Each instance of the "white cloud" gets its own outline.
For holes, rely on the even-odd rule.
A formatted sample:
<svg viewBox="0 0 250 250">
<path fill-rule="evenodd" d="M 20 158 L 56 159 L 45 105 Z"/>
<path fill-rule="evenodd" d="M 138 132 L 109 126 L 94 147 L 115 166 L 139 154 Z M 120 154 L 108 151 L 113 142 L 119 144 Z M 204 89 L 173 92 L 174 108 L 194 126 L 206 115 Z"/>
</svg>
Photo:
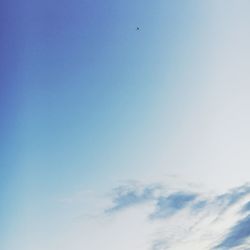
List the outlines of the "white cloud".
<svg viewBox="0 0 250 250">
<path fill-rule="evenodd" d="M 177 192 L 170 189 L 164 189 L 164 184 L 159 185 L 162 187 L 154 196 L 150 193 L 155 185 L 130 185 L 115 188 L 112 195 L 99 212 L 98 216 L 86 217 L 80 217 L 70 224 L 61 241 L 58 245 L 58 249 L 65 250 L 79 250 L 86 249 L 97 250 L 101 249 L 118 250 L 135 250 L 139 249 L 148 250 L 163 250 L 167 249 L 176 250 L 198 250 L 215 249 L 216 245 L 221 247 L 217 249 L 237 249 L 245 246 L 250 234 L 250 230 L 246 232 L 246 221 L 248 221 L 248 211 L 243 212 L 242 208 L 250 201 L 250 189 L 248 185 L 243 186 L 229 191 L 225 193 L 211 196 L 200 190 L 188 200 L 189 188 L 187 185 L 187 191 L 182 188 Z M 150 217 L 159 209 L 159 201 L 164 198 L 167 201 L 160 209 L 168 211 L 170 208 L 172 212 L 165 216 L 161 216 L 156 219 Z M 110 210 L 107 214 L 107 204 L 112 204 L 116 209 Z M 232 238 L 238 240 L 234 245 L 229 243 Z M 133 198 L 127 203 L 127 198 L 132 194 Z"/>
</svg>

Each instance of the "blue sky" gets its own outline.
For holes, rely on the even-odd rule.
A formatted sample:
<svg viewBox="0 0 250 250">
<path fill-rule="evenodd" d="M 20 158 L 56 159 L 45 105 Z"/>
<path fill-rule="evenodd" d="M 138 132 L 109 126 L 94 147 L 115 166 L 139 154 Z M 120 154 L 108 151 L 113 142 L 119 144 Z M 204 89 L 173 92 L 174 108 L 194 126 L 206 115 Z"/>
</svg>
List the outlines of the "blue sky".
<svg viewBox="0 0 250 250">
<path fill-rule="evenodd" d="M 226 193 L 230 188 L 248 183 L 249 165 L 250 116 L 248 109 L 250 104 L 249 69 L 250 44 L 249 23 L 249 3 L 245 1 L 165 1 L 95 0 L 49 1 L 13 0 L 1 4 L 1 54 L 0 87 L 1 141 L 0 148 L 1 204 L 0 217 L 3 222 L 0 226 L 1 238 L 4 250 L 25 249 L 59 249 L 60 241 L 78 217 L 93 210 L 102 211 L 119 210 L 123 204 L 139 201 L 146 204 L 168 182 L 172 189 L 177 188 L 171 197 L 162 197 L 156 204 L 155 214 L 171 214 L 176 201 L 182 207 L 193 202 L 196 197 L 187 190 L 181 190 L 182 183 L 202 186 L 205 190 Z M 149 186 L 139 197 L 131 191 L 121 203 L 109 208 L 110 197 L 102 198 L 120 183 L 129 180 L 160 184 L 157 188 Z M 88 245 L 82 242 L 77 246 L 67 248 L 74 250 Z M 173 204 L 172 208 L 161 208 L 161 204 Z"/>
</svg>

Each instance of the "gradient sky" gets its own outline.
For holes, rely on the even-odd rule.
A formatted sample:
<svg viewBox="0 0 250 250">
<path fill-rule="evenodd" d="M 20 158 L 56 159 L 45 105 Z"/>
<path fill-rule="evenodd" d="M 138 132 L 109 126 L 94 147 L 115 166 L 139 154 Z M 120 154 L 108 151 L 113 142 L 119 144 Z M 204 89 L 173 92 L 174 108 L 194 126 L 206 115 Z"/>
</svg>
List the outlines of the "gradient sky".
<svg viewBox="0 0 250 250">
<path fill-rule="evenodd" d="M 250 56 L 250 2 L 242 0 L 180 1 L 84 0 L 22 0 L 12 0 L 1 3 L 0 46 L 1 58 L 0 77 L 0 112 L 1 116 L 0 131 L 1 140 L 0 147 L 0 196 L 1 204 L 0 215 L 1 221 L 0 230 L 1 250 L 17 250 L 62 249 L 57 243 L 65 233 L 72 220 L 86 211 L 99 206 L 96 196 L 112 189 L 121 181 L 131 180 L 151 182 L 162 182 L 172 176 L 177 182 L 194 183 L 210 190 L 221 192 L 249 181 L 250 147 L 250 84 L 249 60 Z M 69 207 L 66 203 L 86 195 L 86 200 Z M 79 249 L 69 245 L 70 250 Z M 83 244 L 82 249 L 91 249 Z"/>
</svg>

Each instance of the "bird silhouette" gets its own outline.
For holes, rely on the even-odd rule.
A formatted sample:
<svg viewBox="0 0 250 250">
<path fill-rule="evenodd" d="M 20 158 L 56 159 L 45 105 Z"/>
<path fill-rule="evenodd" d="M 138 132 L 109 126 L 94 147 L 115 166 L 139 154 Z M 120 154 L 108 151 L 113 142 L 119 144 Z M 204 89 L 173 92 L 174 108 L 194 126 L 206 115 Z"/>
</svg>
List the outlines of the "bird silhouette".
<svg viewBox="0 0 250 250">
<path fill-rule="evenodd" d="M 141 29 L 138 27 L 135 29 L 138 31 Z"/>
</svg>

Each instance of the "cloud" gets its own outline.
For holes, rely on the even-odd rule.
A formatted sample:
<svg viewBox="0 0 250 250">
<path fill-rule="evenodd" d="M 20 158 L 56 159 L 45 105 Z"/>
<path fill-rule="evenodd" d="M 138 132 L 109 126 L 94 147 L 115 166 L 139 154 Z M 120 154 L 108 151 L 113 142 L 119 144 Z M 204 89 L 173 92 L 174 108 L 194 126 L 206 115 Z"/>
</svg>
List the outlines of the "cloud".
<svg viewBox="0 0 250 250">
<path fill-rule="evenodd" d="M 208 205 L 208 201 L 206 200 L 200 200 L 196 202 L 192 205 L 191 210 L 194 212 L 198 212 L 204 209 L 206 209 L 204 208 Z"/>
<path fill-rule="evenodd" d="M 236 225 L 232 227 L 230 231 L 223 241 L 218 245 L 214 248 L 217 249 L 229 249 L 242 245 L 250 236 L 250 215 L 248 215 L 248 216 L 236 223 Z"/>
<path fill-rule="evenodd" d="M 246 212 L 250 210 L 250 203 L 245 203 L 250 194 L 250 188 L 248 184 L 232 189 L 219 195 L 210 196 L 203 192 L 190 191 L 189 187 L 171 190 L 170 188 L 166 191 L 163 183 L 157 185 L 125 185 L 114 189 L 114 194 L 112 200 L 113 206 L 108 210 L 110 213 L 117 212 L 138 204 L 146 204 L 151 203 L 151 209 L 148 214 L 149 222 L 149 226 L 156 225 L 151 223 L 161 222 L 159 225 L 163 225 L 154 239 L 151 240 L 151 250 L 180 249 L 229 249 L 235 246 L 242 246 L 250 234 L 250 227 L 247 226 L 250 221 L 248 217 L 241 220 L 238 211 Z M 220 239 L 222 235 L 226 235 L 220 244 L 217 243 Z M 212 247 L 216 244 L 216 248 Z M 138 206 L 137 210 L 141 209 Z"/>
<path fill-rule="evenodd" d="M 108 213 L 113 213 L 135 205 L 149 201 L 152 201 L 156 199 L 157 193 L 161 188 L 161 185 L 154 185 L 156 184 L 146 186 L 142 186 L 134 184 L 126 185 L 120 186 L 114 189 L 113 191 L 112 206 L 105 211 Z"/>
<path fill-rule="evenodd" d="M 166 240 L 161 240 L 161 239 L 160 240 L 156 240 L 154 243 L 153 241 L 152 250 L 164 250 L 168 249 L 168 245 Z"/>
<path fill-rule="evenodd" d="M 156 209 L 156 210 L 151 216 L 152 220 L 153 219 L 165 218 L 174 214 L 184 208 L 198 196 L 195 194 L 189 193 L 185 193 L 179 192 L 170 195 L 166 197 L 160 197 L 157 202 Z"/>
<path fill-rule="evenodd" d="M 242 213 L 249 212 L 250 210 L 250 201 L 248 202 L 242 207 L 241 212 Z"/>
<path fill-rule="evenodd" d="M 97 250 L 104 245 L 111 250 L 119 249 L 123 250 L 130 249 L 161 250 L 171 249 L 172 250 L 189 250 L 200 249 L 204 250 L 219 249 L 229 249 L 240 250 L 250 249 L 246 244 L 250 235 L 250 214 L 246 213 L 250 210 L 250 190 L 248 185 L 244 185 L 220 194 L 208 194 L 205 190 L 190 188 L 190 185 L 182 185 L 171 188 L 171 185 L 160 182 L 157 184 L 142 184 L 138 182 L 131 182 L 114 188 L 109 196 L 105 196 L 105 201 L 98 215 L 90 218 L 82 217 L 82 223 L 78 224 L 80 228 L 72 232 L 72 238 L 67 241 L 68 247 L 63 249 L 70 249 L 75 250 L 86 248 Z M 74 246 L 70 248 L 71 242 L 76 242 Z"/>
<path fill-rule="evenodd" d="M 231 190 L 230 191 L 216 197 L 215 202 L 222 206 L 224 209 L 228 208 L 233 205 L 235 204 L 245 197 L 249 194 L 250 194 L 250 188 L 249 184 L 245 184 L 245 185 L 235 188 Z"/>
</svg>

